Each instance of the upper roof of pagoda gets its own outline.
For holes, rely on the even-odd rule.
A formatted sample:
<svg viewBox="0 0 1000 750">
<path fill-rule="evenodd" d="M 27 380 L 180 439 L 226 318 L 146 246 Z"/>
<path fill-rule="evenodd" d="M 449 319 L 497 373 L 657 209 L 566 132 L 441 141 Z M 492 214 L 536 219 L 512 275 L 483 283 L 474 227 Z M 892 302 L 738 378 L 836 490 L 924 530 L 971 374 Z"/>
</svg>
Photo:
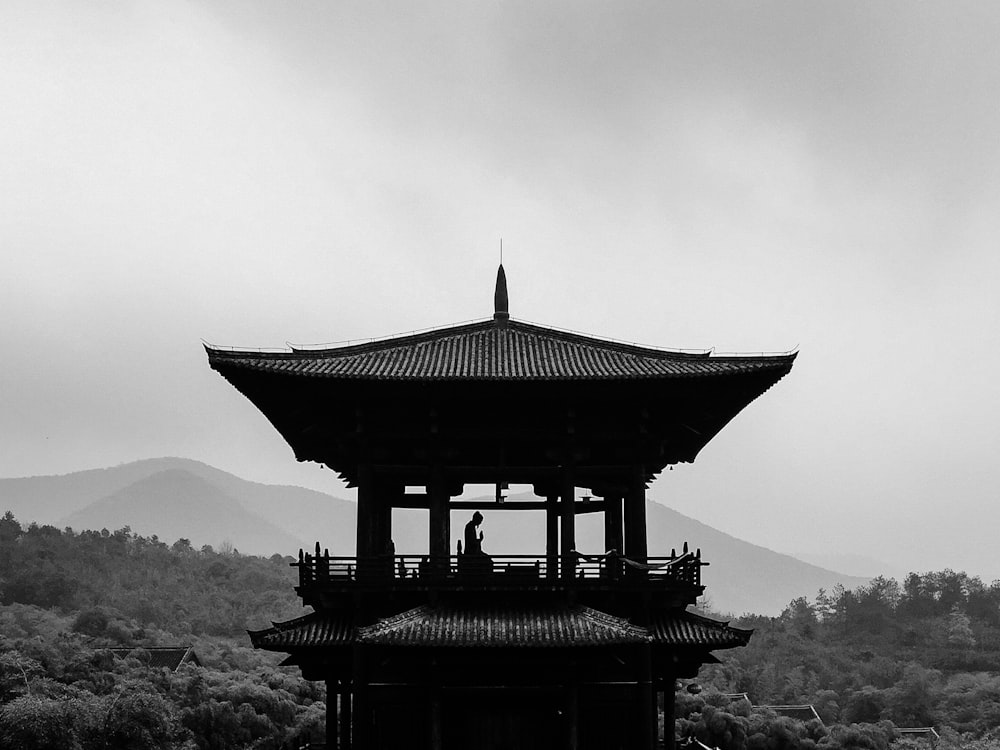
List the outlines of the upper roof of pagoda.
<svg viewBox="0 0 1000 750">
<path fill-rule="evenodd" d="M 621 380 L 710 377 L 737 374 L 773 374 L 776 380 L 788 372 L 796 354 L 713 356 L 708 352 L 682 352 L 638 346 L 522 322 L 510 319 L 506 276 L 501 263 L 497 272 L 492 319 L 363 343 L 323 348 L 291 348 L 285 351 L 236 350 L 205 345 L 212 367 L 221 371 L 238 370 L 308 377 L 360 380 L 429 381 L 576 380 Z"/>
<path fill-rule="evenodd" d="M 455 326 L 378 341 L 319 349 L 294 348 L 279 352 L 230 350 L 206 345 L 211 364 L 217 369 L 237 369 L 305 377 L 374 380 L 619 380 L 710 377 L 735 374 L 770 373 L 780 376 L 788 372 L 796 354 L 713 356 L 708 352 L 690 353 L 636 346 L 522 322 L 495 319 Z"/>
</svg>

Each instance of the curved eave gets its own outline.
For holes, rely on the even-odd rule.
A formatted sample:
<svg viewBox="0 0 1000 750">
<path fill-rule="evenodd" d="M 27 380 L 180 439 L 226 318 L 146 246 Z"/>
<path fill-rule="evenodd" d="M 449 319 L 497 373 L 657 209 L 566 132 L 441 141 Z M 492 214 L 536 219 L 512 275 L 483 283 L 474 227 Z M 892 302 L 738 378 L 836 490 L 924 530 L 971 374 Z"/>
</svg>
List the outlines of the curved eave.
<svg viewBox="0 0 1000 750">
<path fill-rule="evenodd" d="M 492 352 L 479 356 L 479 362 L 448 366 L 441 364 L 441 357 L 427 357 L 433 360 L 428 366 L 423 363 L 347 363 L 346 357 L 309 354 L 237 351 L 216 348 L 205 344 L 210 366 L 221 374 L 239 373 L 348 382 L 590 382 L 646 382 L 764 376 L 776 382 L 789 373 L 798 352 L 776 355 L 686 356 L 650 358 L 639 362 L 614 362 L 614 350 L 604 350 L 605 361 L 599 362 L 592 357 L 580 357 L 578 362 L 568 363 L 548 353 L 551 361 L 525 363 L 523 356 L 497 371 L 497 355 Z"/>
<path fill-rule="evenodd" d="M 701 652 L 747 646 L 753 631 L 735 628 L 726 623 L 684 611 L 661 613 L 646 627 L 637 626 L 622 618 L 583 606 L 536 608 L 498 605 L 489 607 L 421 606 L 383 619 L 371 625 L 356 628 L 349 616 L 313 613 L 257 631 L 248 631 L 254 648 L 286 652 L 308 649 L 363 645 L 406 647 L 482 648 L 493 647 L 575 648 L 580 647 L 645 644 Z"/>
</svg>

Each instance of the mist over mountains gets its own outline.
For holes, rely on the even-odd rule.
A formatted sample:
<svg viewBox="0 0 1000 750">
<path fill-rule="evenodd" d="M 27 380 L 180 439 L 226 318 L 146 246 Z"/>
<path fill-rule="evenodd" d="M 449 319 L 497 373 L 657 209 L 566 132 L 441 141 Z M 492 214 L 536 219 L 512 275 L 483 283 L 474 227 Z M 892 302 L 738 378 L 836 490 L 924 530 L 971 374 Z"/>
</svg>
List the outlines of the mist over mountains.
<svg viewBox="0 0 1000 750">
<path fill-rule="evenodd" d="M 304 488 L 253 483 L 192 459 L 160 458 L 64 475 L 0 479 L 0 513 L 10 509 L 21 523 L 34 522 L 79 530 L 130 527 L 134 532 L 170 543 L 183 536 L 196 547 L 230 545 L 244 554 L 295 555 L 300 547 L 309 549 L 318 541 L 333 554 L 353 555 L 355 547 L 356 503 Z M 709 565 L 702 571 L 708 605 L 718 612 L 776 614 L 795 597 L 813 597 L 819 588 L 830 589 L 839 582 L 849 589 L 863 584 L 868 579 L 845 575 L 763 548 L 719 531 L 657 503 L 647 502 L 647 524 L 650 555 L 666 554 L 688 542 L 692 549 L 699 548 Z M 496 554 L 542 554 L 544 550 L 544 513 L 537 511 L 504 512 L 485 511 L 485 549 Z M 427 512 L 394 511 L 393 536 L 399 554 L 419 554 L 427 550 Z M 603 553 L 603 520 L 599 512 L 578 517 L 577 548 L 585 554 Z M 469 513 L 452 512 L 452 538 L 458 540 Z"/>
</svg>

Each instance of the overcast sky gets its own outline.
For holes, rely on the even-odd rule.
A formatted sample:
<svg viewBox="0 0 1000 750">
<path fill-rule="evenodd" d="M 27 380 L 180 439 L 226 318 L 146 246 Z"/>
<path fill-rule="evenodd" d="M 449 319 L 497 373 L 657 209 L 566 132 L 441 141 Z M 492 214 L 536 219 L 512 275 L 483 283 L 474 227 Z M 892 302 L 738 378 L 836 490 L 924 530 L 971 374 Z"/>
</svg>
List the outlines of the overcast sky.
<svg viewBox="0 0 1000 750">
<path fill-rule="evenodd" d="M 1000 3 L 741 2 L 168 2 L 5 0 L 0 18 L 0 477 L 61 473 L 163 455 L 194 457 L 255 481 L 301 484 L 348 497 L 329 470 L 295 463 L 291 451 L 254 407 L 208 367 L 201 343 L 268 348 L 378 336 L 490 316 L 499 236 L 503 237 L 512 317 L 655 346 L 747 352 L 801 350 L 792 374 L 739 415 L 692 464 L 664 474 L 649 496 L 719 529 L 776 550 L 863 553 L 906 569 L 962 568 L 990 579 L 999 577 L 1000 398 L 997 283 L 1000 278 Z M 650 541 L 653 551 L 680 545 L 673 539 Z"/>
</svg>

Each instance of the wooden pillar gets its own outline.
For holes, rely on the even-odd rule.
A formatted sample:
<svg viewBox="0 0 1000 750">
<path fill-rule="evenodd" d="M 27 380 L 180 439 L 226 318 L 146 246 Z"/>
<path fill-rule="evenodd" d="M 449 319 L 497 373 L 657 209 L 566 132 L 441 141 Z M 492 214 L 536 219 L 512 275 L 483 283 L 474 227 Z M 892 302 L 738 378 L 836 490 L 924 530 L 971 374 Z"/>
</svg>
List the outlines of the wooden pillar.
<svg viewBox="0 0 1000 750">
<path fill-rule="evenodd" d="M 383 577 L 392 575 L 392 564 L 386 565 L 388 555 L 391 549 L 391 503 L 387 492 L 389 488 L 371 464 L 361 464 L 358 473 L 358 500 L 357 541 L 358 573 L 359 577 Z"/>
<path fill-rule="evenodd" d="M 639 674 L 636 687 L 637 691 L 637 727 L 636 750 L 655 750 L 657 730 L 657 714 L 655 702 L 655 693 L 652 682 L 652 661 L 651 650 L 648 644 L 638 647 L 638 670 Z"/>
<path fill-rule="evenodd" d="M 573 681 L 566 686 L 565 701 L 566 725 L 566 746 L 567 750 L 578 750 L 579 744 L 579 685 L 574 675 Z"/>
<path fill-rule="evenodd" d="M 340 691 L 340 707 L 339 718 L 340 724 L 339 741 L 339 750 L 351 750 L 352 746 L 352 698 L 351 694 L 350 683 L 346 682 L 342 683 Z"/>
<path fill-rule="evenodd" d="M 604 513 L 605 527 L 605 552 L 616 549 L 619 554 L 623 554 L 622 496 L 614 494 L 609 494 L 604 496 L 605 509 Z"/>
<path fill-rule="evenodd" d="M 370 464 L 362 464 L 358 467 L 357 492 L 357 505 L 356 554 L 358 558 L 370 557 L 374 554 L 375 540 L 375 531 L 374 527 L 377 522 L 374 518 L 375 498 L 373 472 Z"/>
<path fill-rule="evenodd" d="M 636 467 L 632 473 L 624 500 L 624 552 L 626 557 L 637 562 L 646 562 L 647 554 L 646 514 L 645 501 L 645 478 L 641 467 Z"/>
<path fill-rule="evenodd" d="M 551 494 L 546 497 L 546 573 L 548 578 L 558 578 L 559 542 L 559 495 Z"/>
<path fill-rule="evenodd" d="M 435 573 L 444 575 L 448 567 L 448 560 L 451 553 L 450 508 L 450 496 L 441 465 L 435 465 L 432 469 L 427 488 L 429 504 L 429 543 L 428 548 L 431 561 L 431 568 Z"/>
<path fill-rule="evenodd" d="M 430 692 L 430 750 L 443 750 L 444 742 L 441 689 L 439 685 L 435 685 Z"/>
<path fill-rule="evenodd" d="M 663 750 L 675 750 L 675 721 L 676 717 L 675 706 L 674 678 L 671 677 L 664 682 L 664 690 L 662 691 L 663 701 Z"/>
<path fill-rule="evenodd" d="M 392 539 L 392 513 L 393 507 L 404 492 L 404 487 L 400 480 L 382 475 L 376 478 L 376 491 L 378 495 L 377 514 L 378 512 L 377 541 L 379 546 L 378 554 L 392 554 L 394 550 L 394 543 Z"/>
<path fill-rule="evenodd" d="M 572 468 L 568 468 L 563 475 L 561 490 L 561 535 L 562 579 L 572 579 L 575 575 L 576 552 L 575 547 L 575 486 Z"/>
<path fill-rule="evenodd" d="M 370 702 L 366 658 L 362 647 L 355 645 L 353 656 L 353 673 L 352 740 L 352 747 L 356 750 L 371 750 L 372 736 L 372 712 Z"/>
<path fill-rule="evenodd" d="M 326 686 L 325 746 L 332 749 L 341 747 L 341 741 L 338 735 L 338 724 L 337 720 L 338 716 L 337 708 L 338 698 L 338 681 L 334 678 L 328 677 L 325 682 Z"/>
</svg>

